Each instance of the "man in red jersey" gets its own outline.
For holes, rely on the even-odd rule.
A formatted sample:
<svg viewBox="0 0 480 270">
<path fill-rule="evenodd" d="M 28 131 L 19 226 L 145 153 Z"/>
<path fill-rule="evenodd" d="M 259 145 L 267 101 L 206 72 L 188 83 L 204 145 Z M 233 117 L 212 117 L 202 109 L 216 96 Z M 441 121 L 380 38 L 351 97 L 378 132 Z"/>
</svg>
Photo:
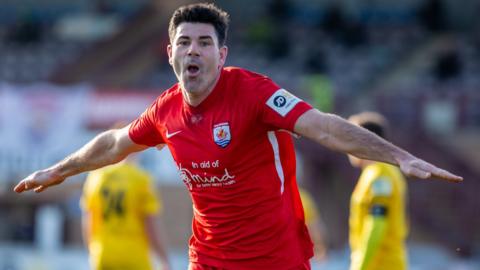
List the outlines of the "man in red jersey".
<svg viewBox="0 0 480 270">
<path fill-rule="evenodd" d="M 35 172 L 21 181 L 15 188 L 16 193 L 31 189 L 40 192 L 53 185 L 59 184 L 70 176 L 120 161 L 131 153 L 144 150 L 150 147 L 167 145 L 173 156 L 181 176 L 192 197 L 194 213 L 192 228 L 193 232 L 189 245 L 190 269 L 218 269 L 239 270 L 243 269 L 282 270 L 310 269 L 309 260 L 313 254 L 311 241 L 306 228 L 295 178 L 295 155 L 290 132 L 309 138 L 331 149 L 364 158 L 398 165 L 405 174 L 420 178 L 434 177 L 458 183 L 462 178 L 432 165 L 389 143 L 375 135 L 337 116 L 320 112 L 271 81 L 268 77 L 235 67 L 223 67 L 228 50 L 225 44 L 228 25 L 228 14 L 212 4 L 195 4 L 181 7 L 174 12 L 169 25 L 170 43 L 168 50 L 169 59 L 179 82 L 161 94 L 141 116 L 124 129 L 103 132 L 76 152 L 49 168 Z"/>
</svg>

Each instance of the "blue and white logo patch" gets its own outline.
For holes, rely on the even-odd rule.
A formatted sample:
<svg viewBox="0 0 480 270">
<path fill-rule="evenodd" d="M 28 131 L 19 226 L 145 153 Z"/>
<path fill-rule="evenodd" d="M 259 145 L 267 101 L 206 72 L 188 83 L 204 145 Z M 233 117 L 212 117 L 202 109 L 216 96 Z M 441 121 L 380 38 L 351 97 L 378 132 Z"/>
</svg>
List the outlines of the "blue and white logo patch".
<svg viewBox="0 0 480 270">
<path fill-rule="evenodd" d="M 231 139 L 231 135 L 229 126 L 228 122 L 223 122 L 225 123 L 215 124 L 213 128 L 213 138 L 215 143 L 221 147 L 224 148 L 230 143 Z"/>
<path fill-rule="evenodd" d="M 388 178 L 383 177 L 381 177 L 373 181 L 372 187 L 372 191 L 374 196 L 389 196 L 392 194 L 393 188 L 391 183 Z"/>
<path fill-rule="evenodd" d="M 278 113 L 283 117 L 294 108 L 297 103 L 301 101 L 300 99 L 295 96 L 284 89 L 279 89 L 267 100 L 266 104 L 271 108 Z"/>
</svg>

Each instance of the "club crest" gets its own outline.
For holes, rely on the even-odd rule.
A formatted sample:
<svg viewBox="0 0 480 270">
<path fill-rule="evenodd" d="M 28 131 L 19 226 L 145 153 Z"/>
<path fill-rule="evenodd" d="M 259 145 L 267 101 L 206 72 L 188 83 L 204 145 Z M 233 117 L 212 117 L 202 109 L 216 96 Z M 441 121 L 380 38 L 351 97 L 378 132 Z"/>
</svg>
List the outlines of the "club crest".
<svg viewBox="0 0 480 270">
<path fill-rule="evenodd" d="M 231 135 L 229 126 L 230 125 L 226 122 L 218 124 L 217 124 L 213 126 L 213 138 L 215 143 L 221 147 L 224 148 L 230 143 L 231 139 Z"/>
</svg>

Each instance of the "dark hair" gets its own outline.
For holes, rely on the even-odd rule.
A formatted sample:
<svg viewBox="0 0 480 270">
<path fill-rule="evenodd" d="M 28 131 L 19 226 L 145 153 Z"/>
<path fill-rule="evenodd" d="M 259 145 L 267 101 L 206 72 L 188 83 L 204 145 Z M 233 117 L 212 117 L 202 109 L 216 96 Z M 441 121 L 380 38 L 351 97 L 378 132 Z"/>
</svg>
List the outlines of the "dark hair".
<svg viewBox="0 0 480 270">
<path fill-rule="evenodd" d="M 363 112 L 358 114 L 350 116 L 349 121 L 368 130 L 385 139 L 389 137 L 388 131 L 389 132 L 388 122 L 381 114 L 374 112 Z"/>
<path fill-rule="evenodd" d="M 179 7 L 173 14 L 170 20 L 169 27 L 169 33 L 170 41 L 172 42 L 174 38 L 176 32 L 176 28 L 182 23 L 186 22 L 195 23 L 204 23 L 211 24 L 215 29 L 218 39 L 219 46 L 224 46 L 226 42 L 228 26 L 229 22 L 229 14 L 223 10 L 219 8 L 212 3 L 200 3 L 196 4 L 192 4 Z"/>
<path fill-rule="evenodd" d="M 386 138 L 385 130 L 384 130 L 383 126 L 378 123 L 370 122 L 366 122 L 361 124 L 360 125 L 360 126 L 370 131 L 383 138 Z"/>
</svg>

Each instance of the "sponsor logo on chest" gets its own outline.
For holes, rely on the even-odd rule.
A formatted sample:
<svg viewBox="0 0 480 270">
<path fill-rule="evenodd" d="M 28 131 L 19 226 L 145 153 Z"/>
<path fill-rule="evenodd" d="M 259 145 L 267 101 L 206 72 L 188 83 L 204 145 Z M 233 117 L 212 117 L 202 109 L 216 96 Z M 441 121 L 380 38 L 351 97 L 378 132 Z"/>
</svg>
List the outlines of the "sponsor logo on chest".
<svg viewBox="0 0 480 270">
<path fill-rule="evenodd" d="M 208 161 L 196 162 L 192 162 L 192 166 L 191 169 L 185 168 L 180 163 L 178 166 L 179 173 L 181 178 L 190 191 L 194 188 L 221 187 L 229 186 L 235 184 L 236 180 L 235 175 L 230 174 L 227 168 L 223 168 L 223 172 L 214 174 L 208 173 L 204 169 L 202 173 L 202 169 L 211 168 L 220 168 L 220 162 L 221 161 L 217 160 L 212 162 Z"/>
<path fill-rule="evenodd" d="M 228 122 L 222 122 L 224 123 L 215 124 L 213 127 L 213 139 L 216 144 L 221 147 L 224 148 L 230 143 L 231 139 L 231 134 L 229 124 Z"/>
</svg>

